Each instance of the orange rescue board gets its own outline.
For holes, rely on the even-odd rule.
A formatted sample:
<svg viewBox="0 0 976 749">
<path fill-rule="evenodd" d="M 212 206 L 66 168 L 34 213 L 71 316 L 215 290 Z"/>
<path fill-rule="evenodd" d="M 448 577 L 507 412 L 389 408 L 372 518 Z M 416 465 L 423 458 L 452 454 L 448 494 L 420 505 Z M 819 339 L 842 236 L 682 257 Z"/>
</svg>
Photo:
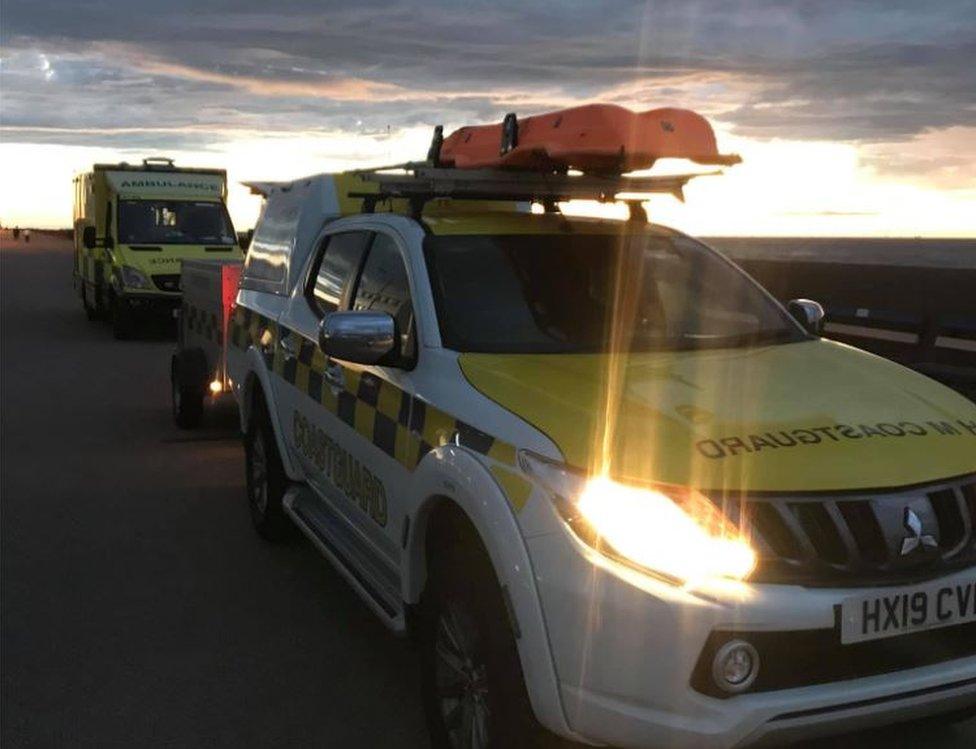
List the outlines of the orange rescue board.
<svg viewBox="0 0 976 749">
<path fill-rule="evenodd" d="M 741 161 L 737 155 L 723 155 L 718 152 L 714 131 L 706 119 L 693 111 L 674 108 L 660 108 L 638 113 L 617 105 L 591 104 L 519 119 L 514 147 L 502 154 L 503 124 L 462 127 L 445 138 L 440 150 L 440 165 L 465 169 L 487 168 L 529 170 L 562 170 L 571 168 L 586 172 L 620 173 L 649 168 L 660 158 L 683 158 L 700 164 L 729 165 Z"/>
</svg>

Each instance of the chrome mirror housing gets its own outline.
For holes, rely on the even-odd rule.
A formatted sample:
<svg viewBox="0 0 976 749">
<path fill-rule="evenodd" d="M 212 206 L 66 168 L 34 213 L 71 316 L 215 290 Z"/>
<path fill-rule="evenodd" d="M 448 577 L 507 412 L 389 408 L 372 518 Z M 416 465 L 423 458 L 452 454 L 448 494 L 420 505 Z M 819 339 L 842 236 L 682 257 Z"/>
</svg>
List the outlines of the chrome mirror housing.
<svg viewBox="0 0 976 749">
<path fill-rule="evenodd" d="M 394 355 L 397 341 L 396 323 L 393 317 L 386 312 L 362 311 L 341 311 L 325 315 L 319 326 L 319 346 L 328 357 L 360 364 L 382 364 Z"/>
<path fill-rule="evenodd" d="M 790 313 L 803 327 L 808 332 L 814 335 L 818 336 L 822 335 L 825 315 L 823 307 L 816 301 L 801 298 L 789 301 L 787 308 Z"/>
</svg>

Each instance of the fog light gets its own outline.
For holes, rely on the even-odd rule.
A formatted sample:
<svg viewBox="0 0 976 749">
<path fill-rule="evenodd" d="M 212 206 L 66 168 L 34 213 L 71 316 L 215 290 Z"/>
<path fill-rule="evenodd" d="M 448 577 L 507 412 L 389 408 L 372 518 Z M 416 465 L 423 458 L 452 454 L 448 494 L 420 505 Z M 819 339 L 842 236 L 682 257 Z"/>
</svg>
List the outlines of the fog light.
<svg viewBox="0 0 976 749">
<path fill-rule="evenodd" d="M 733 640 L 722 646 L 715 655 L 712 668 L 712 674 L 716 685 L 724 691 L 732 693 L 738 693 L 747 690 L 754 682 L 758 674 L 760 663 L 759 655 L 754 646 L 747 642 L 740 640 Z"/>
</svg>

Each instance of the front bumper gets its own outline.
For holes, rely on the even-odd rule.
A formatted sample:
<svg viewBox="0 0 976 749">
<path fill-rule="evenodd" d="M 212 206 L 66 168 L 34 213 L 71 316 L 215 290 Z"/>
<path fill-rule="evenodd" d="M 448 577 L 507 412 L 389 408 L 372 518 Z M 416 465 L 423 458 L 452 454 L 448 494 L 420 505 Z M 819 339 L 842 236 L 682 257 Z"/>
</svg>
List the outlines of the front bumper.
<svg viewBox="0 0 976 749">
<path fill-rule="evenodd" d="M 131 311 L 152 314 L 156 314 L 172 316 L 175 310 L 179 309 L 182 301 L 182 294 L 176 293 L 143 292 L 131 290 L 124 290 L 117 295 L 117 299 L 127 306 Z"/>
<path fill-rule="evenodd" d="M 691 687 L 696 665 L 714 631 L 801 633 L 835 628 L 835 608 L 844 597 L 870 592 L 866 589 L 815 589 L 783 585 L 724 584 L 694 594 L 609 561 L 578 542 L 567 532 L 533 537 L 528 542 L 547 624 L 564 709 L 570 727 L 580 736 L 597 743 L 623 747 L 700 747 L 721 749 L 853 730 L 976 705 L 976 655 L 957 657 L 934 664 L 860 677 L 718 698 Z M 972 569 L 949 576 L 945 580 L 972 579 Z"/>
</svg>

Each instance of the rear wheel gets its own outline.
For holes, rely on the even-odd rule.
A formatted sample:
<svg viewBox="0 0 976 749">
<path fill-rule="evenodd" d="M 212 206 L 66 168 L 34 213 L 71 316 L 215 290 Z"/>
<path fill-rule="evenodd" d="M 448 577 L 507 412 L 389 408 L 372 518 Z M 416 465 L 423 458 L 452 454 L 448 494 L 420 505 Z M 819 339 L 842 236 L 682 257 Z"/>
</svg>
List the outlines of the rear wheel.
<svg viewBox="0 0 976 749">
<path fill-rule="evenodd" d="M 256 531 L 266 540 L 273 542 L 283 542 L 294 535 L 294 527 L 285 513 L 282 502 L 287 486 L 287 480 L 264 400 L 259 395 L 255 401 L 249 425 L 244 437 L 245 445 L 246 491 L 251 518 Z"/>
<path fill-rule="evenodd" d="M 473 530 L 466 529 L 459 539 L 463 545 L 454 545 L 440 551 L 433 561 L 418 620 L 421 649 L 423 699 L 432 746 L 438 749 L 483 749 L 550 746 L 553 739 L 536 721 L 529 702 L 515 640 L 500 588 L 489 560 Z"/>
</svg>

